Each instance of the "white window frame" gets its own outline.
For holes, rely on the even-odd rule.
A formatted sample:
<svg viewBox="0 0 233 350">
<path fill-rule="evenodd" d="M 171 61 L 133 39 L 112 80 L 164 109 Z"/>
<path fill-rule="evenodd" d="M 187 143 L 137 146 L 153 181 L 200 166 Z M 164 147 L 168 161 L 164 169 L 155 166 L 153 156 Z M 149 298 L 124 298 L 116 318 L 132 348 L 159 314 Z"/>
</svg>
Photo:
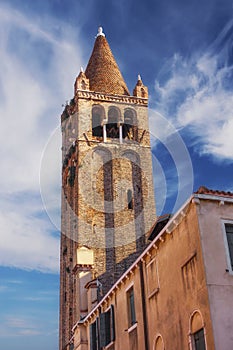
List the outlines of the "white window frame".
<svg viewBox="0 0 233 350">
<path fill-rule="evenodd" d="M 233 225 L 233 220 L 229 220 L 226 219 L 222 220 L 222 225 L 223 237 L 225 249 L 227 264 L 228 271 L 227 272 L 231 275 L 233 275 L 233 272 L 231 260 L 229 248 L 227 237 L 225 226 L 225 224 L 229 224 Z"/>
<path fill-rule="evenodd" d="M 196 349 L 195 344 L 194 336 L 195 332 L 192 332 L 192 319 L 195 313 L 197 313 L 201 316 L 202 324 L 201 328 L 199 330 L 203 329 L 204 333 L 205 346 L 206 350 L 208 350 L 208 348 L 206 336 L 206 329 L 202 314 L 200 310 L 196 309 L 195 309 L 190 316 L 189 321 L 189 331 L 188 335 L 189 339 L 189 348 L 190 350 L 194 350 Z"/>
</svg>

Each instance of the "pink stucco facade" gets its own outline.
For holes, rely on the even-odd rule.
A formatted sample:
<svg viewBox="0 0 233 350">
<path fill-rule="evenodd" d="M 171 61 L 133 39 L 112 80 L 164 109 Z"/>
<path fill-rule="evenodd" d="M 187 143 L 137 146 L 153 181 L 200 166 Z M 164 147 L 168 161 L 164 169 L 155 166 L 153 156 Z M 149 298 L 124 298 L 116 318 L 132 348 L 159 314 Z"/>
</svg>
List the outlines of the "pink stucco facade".
<svg viewBox="0 0 233 350">
<path fill-rule="evenodd" d="M 233 198 L 227 198 L 210 195 L 203 195 L 203 200 L 199 194 L 200 203 L 197 207 L 197 210 L 204 265 L 209 301 L 214 339 L 216 349 L 223 350 L 233 349 L 233 334 L 232 330 L 233 320 L 233 276 L 229 260 L 227 243 L 224 224 L 229 223 L 233 224 Z"/>
</svg>

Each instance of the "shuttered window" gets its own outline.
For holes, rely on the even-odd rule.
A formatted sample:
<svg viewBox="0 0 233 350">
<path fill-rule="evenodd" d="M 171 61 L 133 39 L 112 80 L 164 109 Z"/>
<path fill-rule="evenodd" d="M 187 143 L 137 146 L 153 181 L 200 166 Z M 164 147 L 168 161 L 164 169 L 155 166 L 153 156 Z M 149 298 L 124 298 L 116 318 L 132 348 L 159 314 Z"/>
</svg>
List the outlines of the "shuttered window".
<svg viewBox="0 0 233 350">
<path fill-rule="evenodd" d="M 100 315 L 100 347 L 104 347 L 115 340 L 115 328 L 114 311 L 114 307 L 115 306 L 111 305 L 111 308 L 107 311 L 101 314 Z"/>
<path fill-rule="evenodd" d="M 127 292 L 127 297 L 128 311 L 128 315 L 129 327 L 130 327 L 136 323 L 135 303 L 134 300 L 134 290 L 132 286 Z"/>
<path fill-rule="evenodd" d="M 95 322 L 90 325 L 90 350 L 99 350 L 98 341 L 98 317 Z"/>
<path fill-rule="evenodd" d="M 229 256 L 232 270 L 233 270 L 233 224 L 225 224 L 225 228 L 226 232 L 227 240 L 229 252 Z"/>
<path fill-rule="evenodd" d="M 193 334 L 194 343 L 195 347 L 195 350 L 206 350 L 204 334 L 204 330 L 203 328 Z"/>
</svg>

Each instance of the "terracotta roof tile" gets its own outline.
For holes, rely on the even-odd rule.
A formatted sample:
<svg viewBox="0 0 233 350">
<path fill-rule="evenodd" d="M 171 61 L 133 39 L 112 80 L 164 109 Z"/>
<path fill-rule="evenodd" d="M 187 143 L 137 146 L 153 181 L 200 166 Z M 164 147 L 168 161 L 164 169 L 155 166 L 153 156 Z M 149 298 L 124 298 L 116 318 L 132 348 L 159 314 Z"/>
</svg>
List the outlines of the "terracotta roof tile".
<svg viewBox="0 0 233 350">
<path fill-rule="evenodd" d="M 199 194 L 207 194 L 211 195 L 220 196 L 233 197 L 233 193 L 229 191 L 223 191 L 208 189 L 207 187 L 203 186 L 202 186 L 194 193 Z"/>
<path fill-rule="evenodd" d="M 128 89 L 113 55 L 110 48 L 108 43 L 105 37 L 99 34 L 96 39 L 93 50 L 86 69 L 85 73 L 90 82 L 90 90 L 97 92 L 100 92 L 108 94 L 125 95 L 130 95 Z"/>
</svg>

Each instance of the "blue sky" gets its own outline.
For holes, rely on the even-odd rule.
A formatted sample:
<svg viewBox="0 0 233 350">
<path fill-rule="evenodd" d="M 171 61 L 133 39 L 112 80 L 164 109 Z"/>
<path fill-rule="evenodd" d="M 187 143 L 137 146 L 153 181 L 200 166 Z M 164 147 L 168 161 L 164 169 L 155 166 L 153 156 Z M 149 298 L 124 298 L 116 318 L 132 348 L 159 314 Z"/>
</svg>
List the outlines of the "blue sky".
<svg viewBox="0 0 233 350">
<path fill-rule="evenodd" d="M 63 105 L 73 97 L 73 84 L 81 66 L 85 67 L 90 56 L 98 26 L 102 25 L 109 43 L 131 92 L 140 73 L 150 92 L 150 120 L 154 170 L 154 180 L 158 214 L 176 210 L 189 195 L 201 185 L 216 189 L 233 190 L 233 97 L 232 93 L 233 51 L 233 0 L 172 0 L 162 1 L 58 0 L 0 0 L 0 108 L 1 126 L 0 133 L 1 151 L 0 242 L 0 348 L 24 350 L 34 349 L 55 350 L 58 346 L 59 239 L 60 135 L 59 123 Z"/>
</svg>

